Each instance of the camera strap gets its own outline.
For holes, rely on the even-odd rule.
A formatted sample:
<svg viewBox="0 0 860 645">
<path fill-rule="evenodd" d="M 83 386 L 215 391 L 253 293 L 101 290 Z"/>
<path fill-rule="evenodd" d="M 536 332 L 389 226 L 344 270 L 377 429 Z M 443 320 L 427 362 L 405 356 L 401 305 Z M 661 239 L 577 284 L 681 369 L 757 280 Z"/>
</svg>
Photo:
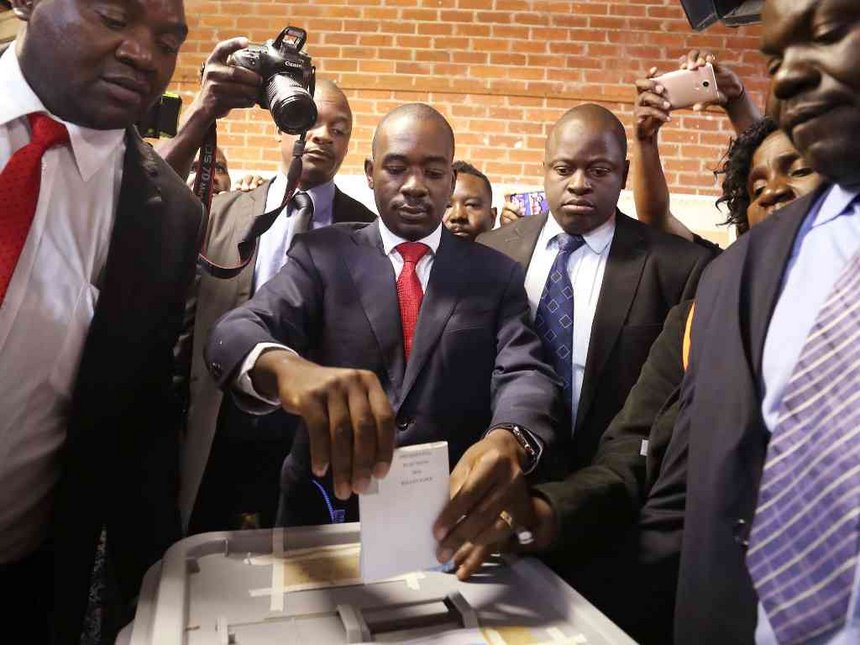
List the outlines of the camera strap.
<svg viewBox="0 0 860 645">
<path fill-rule="evenodd" d="M 294 144 L 293 155 L 287 174 L 287 187 L 281 205 L 256 217 L 238 244 L 239 262 L 236 266 L 223 266 L 206 257 L 205 239 L 204 246 L 198 256 L 198 266 L 206 273 L 218 279 L 230 279 L 239 274 L 250 262 L 255 254 L 258 238 L 270 228 L 284 208 L 290 201 L 296 191 L 302 170 L 302 156 L 305 144 L 305 133 L 302 133 Z M 217 128 L 214 122 L 210 127 L 199 153 L 198 168 L 193 188 L 194 192 L 204 205 L 207 220 L 210 212 L 214 177 L 215 155 L 217 144 Z"/>
</svg>

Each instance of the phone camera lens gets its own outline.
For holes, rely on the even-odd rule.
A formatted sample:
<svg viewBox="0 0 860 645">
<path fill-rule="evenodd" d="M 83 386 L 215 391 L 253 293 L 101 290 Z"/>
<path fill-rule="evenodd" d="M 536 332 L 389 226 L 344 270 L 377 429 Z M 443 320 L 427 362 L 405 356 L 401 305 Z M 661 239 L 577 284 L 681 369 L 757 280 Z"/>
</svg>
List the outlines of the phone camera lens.
<svg viewBox="0 0 860 645">
<path fill-rule="evenodd" d="M 705 81 L 704 80 L 703 85 L 705 88 L 709 87 L 710 84 L 709 81 Z"/>
</svg>

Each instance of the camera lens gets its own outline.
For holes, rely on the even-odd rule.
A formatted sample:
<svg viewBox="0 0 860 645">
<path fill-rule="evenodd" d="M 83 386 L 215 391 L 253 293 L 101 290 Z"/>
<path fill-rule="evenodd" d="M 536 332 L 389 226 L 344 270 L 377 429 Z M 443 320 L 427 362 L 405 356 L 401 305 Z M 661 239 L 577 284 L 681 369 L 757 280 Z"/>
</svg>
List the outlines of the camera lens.
<svg viewBox="0 0 860 645">
<path fill-rule="evenodd" d="M 709 81 L 704 81 L 703 83 L 703 87 L 708 88 L 710 84 Z"/>
<path fill-rule="evenodd" d="M 317 117 L 317 110 L 312 96 L 295 79 L 283 74 L 277 74 L 270 79 L 265 88 L 265 95 L 269 109 L 276 124 L 281 131 L 290 134 L 298 134 L 309 129 L 315 124 Z"/>
</svg>

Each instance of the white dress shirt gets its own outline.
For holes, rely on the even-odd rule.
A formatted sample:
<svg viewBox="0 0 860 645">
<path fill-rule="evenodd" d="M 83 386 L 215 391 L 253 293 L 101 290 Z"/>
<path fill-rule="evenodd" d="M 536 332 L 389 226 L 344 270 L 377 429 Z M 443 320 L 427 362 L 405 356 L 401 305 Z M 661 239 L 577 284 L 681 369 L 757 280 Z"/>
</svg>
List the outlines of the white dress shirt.
<svg viewBox="0 0 860 645">
<path fill-rule="evenodd" d="M 259 401 L 259 405 L 254 405 L 246 398 L 236 401 L 238 405 L 247 412 L 254 414 L 267 414 L 280 407 L 279 400 L 262 397 L 254 388 L 249 374 L 263 350 L 272 348 L 291 349 L 283 345 L 275 343 L 260 343 L 250 352 L 244 361 L 235 382 L 235 388 Z M 441 240 L 442 228 L 441 223 L 434 231 L 427 236 L 417 241 L 428 246 L 430 250 L 419 261 L 416 266 L 416 272 L 423 291 L 426 291 L 435 256 Z M 377 219 L 384 253 L 390 261 L 395 273 L 395 280 L 399 278 L 404 265 L 403 258 L 396 249 L 397 245 L 409 241 L 398 236 L 387 228 L 381 218 Z"/>
<path fill-rule="evenodd" d="M 66 123 L 71 144 L 50 149 L 43 155 L 40 191 L 34 218 L 0 310 L 0 563 L 17 561 L 35 550 L 46 537 L 52 491 L 60 473 L 59 451 L 65 439 L 67 415 L 80 356 L 98 298 L 100 278 L 105 266 L 119 191 L 125 147 L 123 130 L 97 131 Z M 0 172 L 15 152 L 30 141 L 27 113 L 48 112 L 22 76 L 13 43 L 0 59 Z"/>
<path fill-rule="evenodd" d="M 776 426 L 778 413 L 785 389 L 820 310 L 848 262 L 860 249 L 860 203 L 849 207 L 860 191 L 857 187 L 848 190 L 834 185 L 810 211 L 799 231 L 783 279 L 782 290 L 768 328 L 763 352 L 762 367 L 765 394 L 762 403 L 762 414 L 768 430 L 772 433 Z M 812 641 L 809 645 L 846 645 L 860 642 L 860 565 L 858 565 L 845 625 Z M 763 608 L 759 604 L 756 640 L 757 645 L 776 645 L 776 639 Z"/>
<path fill-rule="evenodd" d="M 583 236 L 585 243 L 570 255 L 567 268 L 574 294 L 573 339 L 571 358 L 572 364 L 572 428 L 575 424 L 585 370 L 593 322 L 601 290 L 606 264 L 615 230 L 615 219 L 614 214 L 608 221 Z M 533 320 L 537 310 L 543 290 L 558 251 L 557 236 L 564 232 L 554 217 L 550 214 L 539 236 L 527 270 L 525 284 Z"/>
<path fill-rule="evenodd" d="M 291 215 L 293 210 L 288 204 L 276 219 L 270 228 L 259 238 L 253 284 L 254 291 L 273 277 L 283 267 L 287 260 L 287 254 L 295 234 L 295 226 L 296 218 Z M 314 229 L 330 225 L 333 219 L 333 202 L 335 194 L 335 186 L 333 180 L 304 191 L 311 199 L 313 206 L 313 217 L 309 228 Z M 265 213 L 278 208 L 283 201 L 287 185 L 286 175 L 279 173 L 270 185 L 267 194 Z"/>
</svg>

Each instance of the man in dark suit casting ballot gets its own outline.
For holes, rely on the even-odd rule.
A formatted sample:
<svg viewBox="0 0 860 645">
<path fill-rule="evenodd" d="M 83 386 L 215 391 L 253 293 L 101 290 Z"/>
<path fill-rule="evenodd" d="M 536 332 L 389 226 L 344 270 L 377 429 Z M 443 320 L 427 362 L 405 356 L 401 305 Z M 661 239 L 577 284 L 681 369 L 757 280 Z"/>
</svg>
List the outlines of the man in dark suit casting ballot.
<svg viewBox="0 0 860 645">
<path fill-rule="evenodd" d="M 214 328 L 206 353 L 212 374 L 248 411 L 266 412 L 278 406 L 303 418 L 306 432 L 300 432 L 284 470 L 284 502 L 289 512 L 291 483 L 311 474 L 323 476 L 331 466 L 335 494 L 342 499 L 366 490 L 373 477 L 385 477 L 395 446 L 447 439 L 454 469 L 451 476 L 452 499 L 436 524 L 437 539 L 452 533 L 465 540 L 476 537 L 494 525 L 507 504 L 510 488 L 538 465 L 543 452 L 552 447 L 559 410 L 559 385 L 551 369 L 542 361 L 540 343 L 528 325 L 529 310 L 520 266 L 499 253 L 454 237 L 441 224 L 455 182 L 452 167 L 454 140 L 450 125 L 437 111 L 423 104 L 409 104 L 392 111 L 379 123 L 365 168 L 381 218 L 372 224 L 345 224 L 312 231 L 297 238 L 284 269 L 257 292 L 249 302 L 225 316 Z"/>
</svg>

